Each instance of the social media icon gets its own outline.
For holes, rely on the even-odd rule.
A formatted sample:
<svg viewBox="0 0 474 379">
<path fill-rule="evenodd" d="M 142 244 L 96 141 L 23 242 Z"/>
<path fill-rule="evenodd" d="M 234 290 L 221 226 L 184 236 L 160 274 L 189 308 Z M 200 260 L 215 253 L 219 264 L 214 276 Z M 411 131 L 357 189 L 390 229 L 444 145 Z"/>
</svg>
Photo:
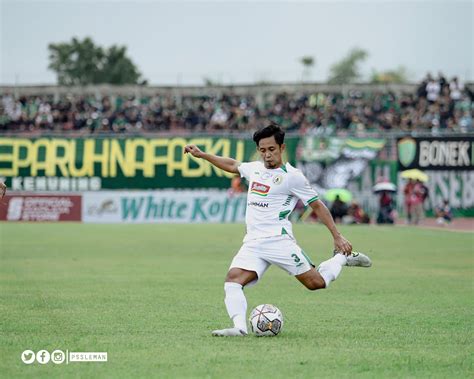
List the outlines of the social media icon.
<svg viewBox="0 0 474 379">
<path fill-rule="evenodd" d="M 52 352 L 51 357 L 51 361 L 56 364 L 60 364 L 64 362 L 65 360 L 65 354 L 63 351 L 59 350 L 56 350 Z"/>
<path fill-rule="evenodd" d="M 46 350 L 41 350 L 36 353 L 36 359 L 38 363 L 43 364 L 47 364 L 50 360 L 50 353 Z"/>
<path fill-rule="evenodd" d="M 35 358 L 35 353 L 31 350 L 26 350 L 22 352 L 21 357 L 22 361 L 26 364 L 30 364 L 34 362 Z"/>
</svg>

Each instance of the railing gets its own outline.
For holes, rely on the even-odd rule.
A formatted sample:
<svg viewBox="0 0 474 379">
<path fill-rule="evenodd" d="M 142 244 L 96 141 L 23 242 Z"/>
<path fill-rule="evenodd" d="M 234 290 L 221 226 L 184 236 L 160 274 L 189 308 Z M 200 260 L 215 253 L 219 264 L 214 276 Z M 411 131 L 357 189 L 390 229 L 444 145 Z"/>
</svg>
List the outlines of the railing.
<svg viewBox="0 0 474 379">
<path fill-rule="evenodd" d="M 21 132 L 8 130 L 4 131 L 0 131 L 0 137 L 12 137 L 16 136 L 33 137 L 66 137 L 70 138 L 81 137 L 110 137 L 119 138 L 142 137 L 151 137 L 162 138 L 180 136 L 185 137 L 226 137 L 251 138 L 254 132 L 253 130 L 243 132 L 239 131 L 222 131 L 222 130 L 211 132 L 194 132 L 190 130 L 180 129 L 161 131 L 132 131 L 124 133 L 114 132 L 94 131 L 92 134 L 88 128 L 71 131 L 58 131 L 38 130 L 27 132 Z M 474 136 L 474 131 L 463 132 L 455 131 L 438 130 L 434 131 L 427 130 L 405 131 L 400 130 L 384 131 L 349 132 L 346 130 L 338 130 L 332 134 L 319 134 L 316 136 L 327 137 L 379 138 L 394 139 L 407 136 L 416 137 L 470 136 Z M 286 136 L 292 137 L 305 136 L 302 132 L 295 131 L 286 132 Z"/>
<path fill-rule="evenodd" d="M 331 85 L 324 83 L 281 83 L 269 84 L 262 84 L 207 86 L 140 86 L 136 85 L 120 86 L 107 85 L 77 86 L 70 87 L 46 85 L 41 86 L 0 86 L 0 94 L 13 94 L 17 96 L 33 96 L 50 95 L 54 96 L 67 95 L 94 95 L 98 96 L 109 95 L 146 96 L 160 95 L 187 96 L 218 95 L 232 93 L 238 95 L 269 95 L 284 92 L 292 93 L 299 92 L 309 93 L 314 92 L 347 94 L 352 91 L 371 92 L 391 92 L 396 94 L 407 93 L 414 93 L 418 85 L 417 83 L 397 84 L 373 84 L 361 83 L 342 85 Z M 464 85 L 474 91 L 474 82 L 469 82 Z"/>
</svg>

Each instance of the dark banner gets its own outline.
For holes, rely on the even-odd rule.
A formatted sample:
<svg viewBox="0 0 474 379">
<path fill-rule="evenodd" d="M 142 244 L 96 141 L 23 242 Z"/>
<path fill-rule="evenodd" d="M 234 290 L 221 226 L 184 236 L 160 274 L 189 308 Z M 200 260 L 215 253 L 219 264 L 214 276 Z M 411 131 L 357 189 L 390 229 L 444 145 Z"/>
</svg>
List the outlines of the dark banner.
<svg viewBox="0 0 474 379">
<path fill-rule="evenodd" d="M 7 181 L 7 185 L 14 191 L 53 191 L 57 192 L 86 191 L 106 189 L 152 189 L 175 188 L 228 188 L 233 175 L 216 168 L 207 161 L 193 158 L 190 154 L 183 154 L 184 146 L 188 144 L 195 144 L 208 153 L 233 158 L 239 161 L 259 160 L 255 144 L 251 139 L 240 139 L 232 137 L 205 137 L 185 138 L 181 137 L 153 138 L 132 137 L 128 138 L 40 138 L 36 139 L 20 138 L 0 138 L 0 177 Z M 298 138 L 289 138 L 285 141 L 287 148 L 284 159 L 294 164 Z"/>
<path fill-rule="evenodd" d="M 329 138 L 317 137 L 306 137 L 301 140 L 298 152 L 298 163 L 297 167 L 304 173 L 312 185 L 318 192 L 323 193 L 327 190 L 333 188 L 346 188 L 352 180 L 359 178 L 370 162 L 377 158 L 381 149 L 385 146 L 385 139 L 365 138 L 343 138 L 333 137 Z"/>
<path fill-rule="evenodd" d="M 400 171 L 411 169 L 430 170 L 470 170 L 474 169 L 474 137 L 470 136 L 464 137 L 436 137 L 418 138 L 406 137 L 398 140 L 398 166 Z"/>
</svg>

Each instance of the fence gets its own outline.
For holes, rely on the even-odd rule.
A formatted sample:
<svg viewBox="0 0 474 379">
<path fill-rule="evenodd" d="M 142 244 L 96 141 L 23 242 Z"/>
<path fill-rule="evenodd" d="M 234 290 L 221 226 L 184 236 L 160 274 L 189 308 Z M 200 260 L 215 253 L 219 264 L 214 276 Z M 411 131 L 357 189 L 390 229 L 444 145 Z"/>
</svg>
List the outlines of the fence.
<svg viewBox="0 0 474 379">
<path fill-rule="evenodd" d="M 229 188 L 232 175 L 214 167 L 206 161 L 195 159 L 183 154 L 183 147 L 188 143 L 194 143 L 211 153 L 233 157 L 240 161 L 255 160 L 259 158 L 253 142 L 233 136 L 221 137 L 212 136 L 164 137 L 109 137 L 86 138 L 44 137 L 38 138 L 0 137 L 0 180 L 5 180 L 10 189 L 22 196 L 11 205 L 12 209 L 23 209 L 26 203 L 47 205 L 47 201 L 24 199 L 23 194 L 54 194 L 60 198 L 62 193 L 66 198 L 58 201 L 49 199 L 51 204 L 59 202 L 62 210 L 68 201 L 79 201 L 66 196 L 114 190 L 198 190 L 215 191 Z M 404 183 L 398 174 L 401 170 L 417 167 L 427 172 L 430 178 L 428 182 L 430 197 L 426 205 L 429 211 L 440 204 L 443 199 L 447 199 L 460 215 L 474 216 L 474 172 L 473 133 L 460 136 L 426 137 L 406 137 L 402 138 L 397 134 L 382 138 L 299 136 L 289 136 L 286 141 L 287 147 L 284 159 L 303 171 L 317 191 L 323 193 L 330 188 L 348 188 L 367 211 L 373 215 L 378 207 L 377 198 L 372 192 L 373 185 L 382 178 L 392 181 L 401 189 Z M 398 205 L 403 205 L 403 192 L 398 190 Z"/>
</svg>

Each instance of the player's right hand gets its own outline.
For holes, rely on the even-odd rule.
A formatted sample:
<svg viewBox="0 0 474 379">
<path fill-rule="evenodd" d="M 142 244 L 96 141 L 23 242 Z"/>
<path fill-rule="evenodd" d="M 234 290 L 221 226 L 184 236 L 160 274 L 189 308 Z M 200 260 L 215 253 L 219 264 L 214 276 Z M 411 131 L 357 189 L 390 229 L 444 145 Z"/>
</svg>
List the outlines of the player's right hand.
<svg viewBox="0 0 474 379">
<path fill-rule="evenodd" d="M 346 238 L 341 235 L 340 235 L 334 238 L 334 247 L 336 252 L 346 255 L 346 256 L 351 254 L 352 250 L 352 245 Z"/>
<path fill-rule="evenodd" d="M 3 198 L 6 192 L 7 186 L 2 182 L 0 182 L 0 199 L 4 199 Z"/>
<path fill-rule="evenodd" d="M 197 158 L 201 158 L 202 157 L 204 153 L 195 145 L 186 145 L 184 149 L 184 154 L 189 153 L 195 157 Z"/>
</svg>

